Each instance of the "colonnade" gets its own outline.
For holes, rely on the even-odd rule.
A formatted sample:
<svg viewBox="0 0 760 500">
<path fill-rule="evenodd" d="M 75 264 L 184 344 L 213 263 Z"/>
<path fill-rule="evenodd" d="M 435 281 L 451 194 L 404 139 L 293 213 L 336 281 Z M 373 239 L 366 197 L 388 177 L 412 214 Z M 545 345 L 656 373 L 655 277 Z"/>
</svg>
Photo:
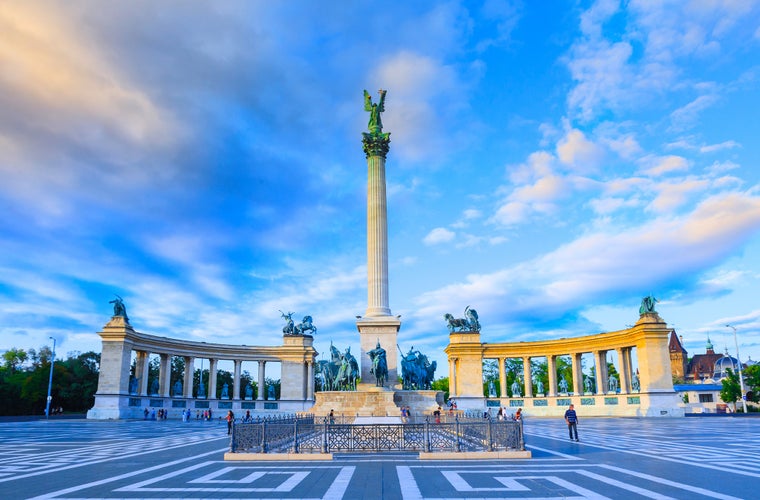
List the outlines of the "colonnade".
<svg viewBox="0 0 760 500">
<path fill-rule="evenodd" d="M 519 358 L 508 355 L 492 354 L 492 351 L 499 351 L 503 349 L 498 346 L 494 345 L 484 348 L 483 359 L 494 359 L 498 362 L 499 378 L 499 393 L 503 398 L 508 394 L 506 366 L 506 361 L 510 359 L 520 359 L 522 363 L 522 373 L 524 384 L 524 392 L 519 397 L 555 396 L 571 394 L 605 394 L 612 393 L 627 394 L 640 392 L 640 386 L 634 387 L 634 378 L 635 370 L 633 366 L 632 353 L 636 346 L 622 347 L 613 350 L 617 353 L 618 363 L 617 370 L 619 377 L 617 390 L 609 387 L 609 379 L 607 355 L 611 350 L 600 350 L 592 351 L 594 361 L 595 383 L 593 391 L 586 391 L 584 385 L 584 376 L 582 372 L 582 356 L 587 353 L 581 352 L 576 352 L 559 355 L 526 355 Z M 533 376 L 531 362 L 535 358 L 546 358 L 547 362 L 548 386 L 546 391 L 537 391 L 533 384 Z M 557 358 L 561 356 L 567 356 L 571 357 L 572 377 L 572 385 L 563 390 L 557 377 Z M 450 392 L 452 397 L 457 396 L 457 357 L 449 357 L 449 372 L 452 377 L 450 384 Z"/>
<path fill-rule="evenodd" d="M 245 398 L 241 385 L 242 362 L 257 362 L 258 402 L 267 400 L 266 381 L 267 363 L 281 363 L 279 409 L 302 410 L 309 407 L 314 402 L 314 364 L 317 353 L 313 346 L 313 339 L 310 335 L 283 336 L 283 344 L 279 346 L 247 346 L 186 341 L 136 332 L 125 318 L 115 315 L 99 334 L 102 340 L 102 347 L 99 379 L 94 408 L 88 412 L 88 418 L 118 418 L 133 417 L 134 409 L 129 407 L 160 403 L 159 398 L 172 398 L 172 407 L 188 408 L 189 403 L 175 400 L 195 399 L 195 408 L 215 408 L 208 403 L 215 400 L 216 409 L 266 408 L 265 404 L 246 407 Z M 218 398 L 218 365 L 221 360 L 233 361 L 233 386 Z M 179 396 L 172 391 L 171 366 L 174 355 L 184 358 L 185 368 L 182 378 L 182 392 Z M 199 359 L 209 361 L 208 393 L 202 383 L 194 386 L 195 361 Z M 159 371 L 157 388 L 149 378 L 150 355 L 159 355 Z M 135 360 L 134 381 L 130 378 L 133 354 Z"/>
<path fill-rule="evenodd" d="M 232 393 L 217 398 L 218 389 L 217 380 L 218 364 L 221 359 L 209 358 L 199 358 L 191 356 L 182 356 L 185 366 L 182 382 L 182 394 L 178 395 L 173 390 L 171 383 L 171 359 L 174 355 L 168 352 L 154 353 L 143 350 L 135 350 L 135 366 L 134 377 L 137 381 L 137 387 L 129 386 L 129 394 L 144 397 L 148 396 L 193 398 L 200 399 L 245 399 L 245 395 L 242 391 L 242 363 L 248 360 L 238 359 L 231 359 L 234 364 Z M 267 360 L 254 359 L 258 366 L 257 375 L 257 382 L 258 392 L 256 400 L 267 400 L 266 381 L 266 370 Z M 158 354 L 160 358 L 157 390 L 154 393 L 151 389 L 151 380 L 149 376 L 149 358 L 151 354 Z M 207 359 L 209 364 L 208 369 L 208 387 L 203 382 L 203 372 L 201 369 L 201 379 L 196 387 L 194 379 L 195 362 L 199 359 Z M 307 382 L 305 399 L 314 400 L 314 383 L 307 383 L 314 378 L 314 362 L 309 360 L 305 362 L 307 370 Z"/>
<path fill-rule="evenodd" d="M 574 403 L 590 406 L 586 410 L 598 415 L 609 414 L 652 415 L 660 413 L 670 415 L 678 414 L 678 404 L 672 384 L 668 340 L 671 331 L 657 313 L 643 313 L 633 327 L 623 330 L 579 337 L 533 342 L 485 343 L 480 341 L 480 332 L 451 332 L 446 350 L 449 367 L 449 392 L 451 398 L 456 398 L 459 407 L 481 408 L 486 406 L 487 398 L 483 394 L 483 359 L 497 359 L 499 374 L 500 399 L 506 399 L 508 393 L 506 367 L 508 358 L 522 360 L 524 388 L 517 401 L 509 401 L 516 405 L 529 404 L 522 398 L 530 398 L 536 414 L 551 415 L 561 413 L 561 407 Z M 548 373 L 548 386 L 543 394 L 538 394 L 533 385 L 531 362 L 533 358 L 546 358 Z M 564 391 L 560 390 L 557 374 L 557 357 L 569 356 L 572 370 L 572 384 Z M 584 354 L 592 354 L 596 382 L 592 391 L 586 391 L 583 383 L 582 361 Z M 610 389 L 607 356 L 614 351 L 617 357 L 618 387 Z"/>
</svg>

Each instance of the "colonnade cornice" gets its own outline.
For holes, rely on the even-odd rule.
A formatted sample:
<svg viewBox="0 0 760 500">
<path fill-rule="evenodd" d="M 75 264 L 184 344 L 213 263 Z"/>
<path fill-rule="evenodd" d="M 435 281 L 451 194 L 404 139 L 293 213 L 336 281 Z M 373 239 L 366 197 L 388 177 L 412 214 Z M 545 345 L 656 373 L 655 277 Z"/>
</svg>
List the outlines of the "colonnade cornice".
<svg viewBox="0 0 760 500">
<path fill-rule="evenodd" d="M 557 356 L 598 351 L 606 351 L 637 346 L 637 348 L 651 341 L 666 339 L 671 330 L 663 323 L 644 326 L 638 325 L 629 329 L 577 337 L 548 340 L 502 343 L 483 343 L 483 357 L 488 358 L 538 356 Z M 461 352 L 458 348 L 455 352 Z"/>
<path fill-rule="evenodd" d="M 313 360 L 318 352 L 311 346 L 248 346 L 236 344 L 223 344 L 183 340 L 147 334 L 135 331 L 131 326 L 113 326 L 109 323 L 99 334 L 104 342 L 121 342 L 133 350 L 149 352 L 155 354 L 166 354 L 174 356 L 193 357 L 222 360 L 263 361 L 282 362 L 280 361 L 305 362 Z"/>
</svg>

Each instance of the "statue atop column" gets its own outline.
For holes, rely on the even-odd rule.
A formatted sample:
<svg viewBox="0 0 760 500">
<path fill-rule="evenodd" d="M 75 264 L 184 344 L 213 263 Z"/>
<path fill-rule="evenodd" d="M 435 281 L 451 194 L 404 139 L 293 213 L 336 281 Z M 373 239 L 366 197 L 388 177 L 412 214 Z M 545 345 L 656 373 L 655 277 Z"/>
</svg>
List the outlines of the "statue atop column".
<svg viewBox="0 0 760 500">
<path fill-rule="evenodd" d="M 387 91 L 382 89 L 378 91 L 380 96 L 378 103 L 373 103 L 370 94 L 364 89 L 364 110 L 370 113 L 368 126 L 369 132 L 363 134 L 363 144 L 365 153 L 367 157 L 374 156 L 381 156 L 384 158 L 389 149 L 390 133 L 386 133 L 382 132 L 382 126 L 381 113 L 384 112 L 384 102 Z"/>
<path fill-rule="evenodd" d="M 127 322 L 129 321 L 126 310 L 126 307 L 121 296 L 115 295 L 117 298 L 108 302 L 113 305 L 113 317 L 122 317 Z"/>
<path fill-rule="evenodd" d="M 455 318 L 452 314 L 448 313 L 444 314 L 444 318 L 447 322 L 448 329 L 452 333 L 455 331 L 464 332 L 462 331 L 479 332 L 481 328 L 477 311 L 467 306 L 464 312 L 464 318 Z"/>
<path fill-rule="evenodd" d="M 643 298 L 641 304 L 639 312 L 640 312 L 640 315 L 649 314 L 656 314 L 655 305 L 658 301 L 654 296 L 650 295 Z"/>
</svg>

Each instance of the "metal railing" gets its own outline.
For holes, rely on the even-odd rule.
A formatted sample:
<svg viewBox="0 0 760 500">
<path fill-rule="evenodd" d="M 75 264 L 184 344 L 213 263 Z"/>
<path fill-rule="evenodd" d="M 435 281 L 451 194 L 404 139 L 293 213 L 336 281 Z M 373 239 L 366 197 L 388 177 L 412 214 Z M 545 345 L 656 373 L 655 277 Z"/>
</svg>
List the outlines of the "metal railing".
<svg viewBox="0 0 760 500">
<path fill-rule="evenodd" d="M 439 423 L 427 419 L 423 422 L 398 424 L 353 424 L 331 423 L 326 419 L 316 419 L 312 416 L 293 417 L 290 421 L 263 421 L 255 423 L 234 423 L 231 440 L 231 452 L 265 453 L 321 453 L 344 452 L 381 452 L 385 451 L 448 452 L 525 450 L 522 421 L 457 418 Z"/>
</svg>

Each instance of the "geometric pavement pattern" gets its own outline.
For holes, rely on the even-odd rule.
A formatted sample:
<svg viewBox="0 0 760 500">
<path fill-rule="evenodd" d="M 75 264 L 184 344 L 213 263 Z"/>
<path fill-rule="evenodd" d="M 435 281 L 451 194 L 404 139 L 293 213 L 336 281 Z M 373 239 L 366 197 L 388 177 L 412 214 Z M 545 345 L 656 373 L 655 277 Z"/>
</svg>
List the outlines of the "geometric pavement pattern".
<svg viewBox="0 0 760 500">
<path fill-rule="evenodd" d="M 760 485 L 760 418 L 746 418 L 584 419 L 579 420 L 580 443 L 570 442 L 563 419 L 525 419 L 526 446 L 534 453 L 531 460 L 475 461 L 419 461 L 414 454 L 338 454 L 332 462 L 227 462 L 221 459 L 229 444 L 225 425 L 212 422 L 75 421 L 0 423 L 0 490 L 3 498 L 244 498 L 279 499 L 396 498 L 407 500 L 470 498 L 757 498 Z"/>
</svg>

